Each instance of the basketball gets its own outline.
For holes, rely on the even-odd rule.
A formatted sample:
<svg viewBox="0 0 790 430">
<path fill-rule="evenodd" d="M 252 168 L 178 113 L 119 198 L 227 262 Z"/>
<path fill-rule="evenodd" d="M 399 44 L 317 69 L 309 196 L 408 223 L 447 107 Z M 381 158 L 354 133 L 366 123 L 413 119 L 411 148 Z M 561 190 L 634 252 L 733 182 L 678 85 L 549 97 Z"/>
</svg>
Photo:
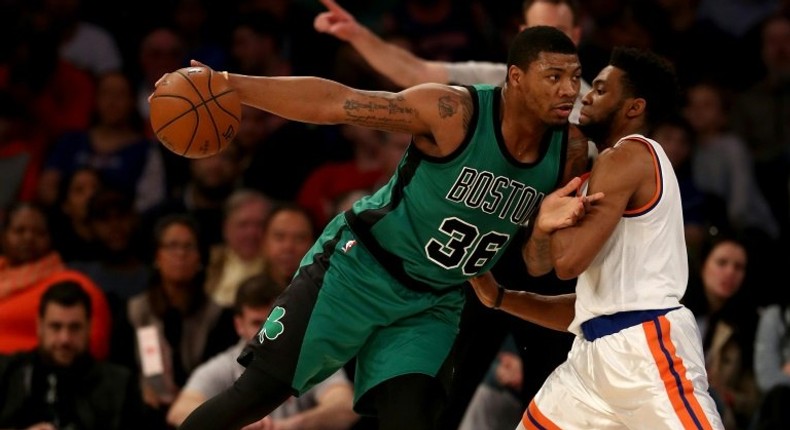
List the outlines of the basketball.
<svg viewBox="0 0 790 430">
<path fill-rule="evenodd" d="M 155 134 L 159 141 L 172 152 L 188 158 L 205 158 L 219 153 L 230 143 L 237 133 L 241 118 L 241 105 L 238 93 L 228 85 L 227 79 L 220 73 L 204 67 L 187 67 L 168 74 L 159 84 L 150 99 L 150 123 Z"/>
</svg>

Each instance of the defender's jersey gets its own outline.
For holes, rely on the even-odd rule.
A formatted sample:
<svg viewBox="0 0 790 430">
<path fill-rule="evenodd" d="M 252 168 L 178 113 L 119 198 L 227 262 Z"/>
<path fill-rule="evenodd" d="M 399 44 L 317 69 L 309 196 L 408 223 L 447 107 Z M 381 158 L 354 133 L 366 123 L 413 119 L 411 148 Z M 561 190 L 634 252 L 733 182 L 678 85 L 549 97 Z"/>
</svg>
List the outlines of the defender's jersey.
<svg viewBox="0 0 790 430">
<path fill-rule="evenodd" d="M 672 167 L 662 148 L 657 142 L 640 135 L 629 135 L 617 142 L 616 146 L 627 140 L 641 141 L 649 148 L 653 156 L 657 184 L 655 196 L 643 207 L 625 212 L 607 241 L 587 269 L 578 278 L 576 288 L 575 318 L 568 329 L 581 336 L 580 326 L 583 322 L 601 315 L 609 315 L 624 311 L 664 309 L 680 306 L 680 300 L 685 292 L 688 279 L 688 266 L 679 186 Z M 583 190 L 586 194 L 588 184 L 584 183 Z"/>
<path fill-rule="evenodd" d="M 511 156 L 504 143 L 500 125 L 500 88 L 488 85 L 477 85 L 469 88 L 475 108 L 465 140 L 454 153 L 442 158 L 428 156 L 412 145 L 407 150 L 396 173 L 387 184 L 374 194 L 358 201 L 346 216 L 353 231 L 383 266 L 399 280 L 414 280 L 432 290 L 439 290 L 458 285 L 472 276 L 491 267 L 521 226 L 537 209 L 544 195 L 557 187 L 564 169 L 567 141 L 567 126 L 549 130 L 541 144 L 541 153 L 536 163 L 521 163 Z"/>
</svg>

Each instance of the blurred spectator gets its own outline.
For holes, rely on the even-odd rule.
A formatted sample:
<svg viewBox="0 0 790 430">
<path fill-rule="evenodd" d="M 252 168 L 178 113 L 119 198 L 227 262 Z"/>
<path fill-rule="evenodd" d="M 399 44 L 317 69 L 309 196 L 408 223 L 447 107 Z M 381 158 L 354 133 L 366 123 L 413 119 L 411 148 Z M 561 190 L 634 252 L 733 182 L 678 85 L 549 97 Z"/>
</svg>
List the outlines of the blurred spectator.
<svg viewBox="0 0 790 430">
<path fill-rule="evenodd" d="M 692 283 L 684 299 L 685 304 L 694 312 L 701 332 L 711 393 L 716 401 L 726 429 L 730 430 L 746 428 L 754 413 L 759 400 L 759 395 L 753 372 L 753 351 L 757 317 L 756 308 L 748 298 L 744 283 L 746 278 L 747 252 L 742 242 L 727 236 L 719 236 L 712 239 L 703 250 L 702 268 L 699 277 L 699 285 Z"/>
<path fill-rule="evenodd" d="M 141 244 L 137 229 L 137 216 L 132 205 L 131 198 L 123 192 L 109 188 L 101 188 L 89 200 L 87 210 L 87 219 L 88 227 L 94 236 L 97 248 L 96 259 L 72 262 L 70 266 L 88 275 L 100 286 L 107 296 L 124 301 L 142 292 L 146 287 L 151 271 L 138 257 Z"/>
<path fill-rule="evenodd" d="M 140 79 L 135 89 L 137 110 L 141 118 L 149 118 L 149 105 L 148 98 L 153 91 L 155 82 L 165 74 L 188 65 L 188 60 L 185 46 L 179 35 L 172 29 L 165 27 L 156 27 L 149 31 L 143 38 L 139 48 L 139 65 Z M 152 132 L 146 122 L 148 136 L 153 136 Z"/>
<path fill-rule="evenodd" d="M 671 163 L 679 184 L 681 197 L 686 242 L 692 273 L 701 266 L 699 254 L 702 245 L 706 239 L 710 229 L 717 231 L 722 228 L 721 222 L 727 227 L 726 213 L 720 214 L 722 211 L 720 207 L 711 208 L 708 202 L 709 198 L 701 192 L 694 182 L 692 163 L 693 154 L 696 144 L 696 135 L 690 124 L 682 116 L 677 115 L 660 122 L 652 131 L 650 137 L 660 143 Z M 718 221 L 719 216 L 722 220 Z"/>
<path fill-rule="evenodd" d="M 143 213 L 141 231 L 148 237 L 152 236 L 154 226 L 158 220 L 165 215 L 178 213 L 186 213 L 195 219 L 198 224 L 203 248 L 201 254 L 208 255 L 208 249 L 214 245 L 222 242 L 222 231 L 223 209 L 226 200 L 233 191 L 239 178 L 239 168 L 237 164 L 237 152 L 234 147 L 230 146 L 215 156 L 188 160 L 189 172 L 189 179 L 184 186 L 183 190 Z"/>
<path fill-rule="evenodd" d="M 75 66 L 90 73 L 94 76 L 99 76 L 104 73 L 121 71 L 122 66 L 122 60 L 120 51 L 112 35 L 105 29 L 95 24 L 85 21 L 82 17 L 82 0 L 43 0 L 42 19 L 55 31 L 61 57 Z"/>
<path fill-rule="evenodd" d="M 731 123 L 734 131 L 744 139 L 749 148 L 755 163 L 755 172 L 758 184 L 763 194 L 771 197 L 769 203 L 775 217 L 779 222 L 784 238 L 790 237 L 790 199 L 788 193 L 788 180 L 790 180 L 790 107 L 790 37 L 790 10 L 787 14 L 771 16 L 763 25 L 761 31 L 761 53 L 766 72 L 762 81 L 741 94 L 735 104 L 731 117 Z"/>
<path fill-rule="evenodd" d="M 24 112 L 43 133 L 48 144 L 66 132 L 84 130 L 88 128 L 93 111 L 95 87 L 91 75 L 79 69 L 59 57 L 56 34 L 51 28 L 36 29 L 26 16 L 22 16 L 18 21 L 13 23 L 16 27 L 7 32 L 11 39 L 3 42 L 8 44 L 8 57 L 5 62 L 0 62 L 0 92 L 5 92 L 22 107 Z"/>
<path fill-rule="evenodd" d="M 90 297 L 93 315 L 90 333 L 90 351 L 96 359 L 105 359 L 108 353 L 111 316 L 104 294 L 90 279 L 83 274 L 65 267 L 58 253 L 51 248 L 51 240 L 49 227 L 44 210 L 32 203 L 18 203 L 7 209 L 7 220 L 2 230 L 2 246 L 3 254 L 0 258 L 0 338 L 0 353 L 10 353 L 32 349 L 37 343 L 35 314 L 42 295 L 53 284 L 69 280 L 82 286 Z"/>
<path fill-rule="evenodd" d="M 660 8 L 650 21 L 653 26 L 655 50 L 674 62 L 682 86 L 704 79 L 711 79 L 720 84 L 733 85 L 743 85 L 743 73 L 738 70 L 743 68 L 732 68 L 733 49 L 741 53 L 739 39 L 721 28 L 710 20 L 698 14 L 700 0 L 655 0 Z"/>
<path fill-rule="evenodd" d="M 190 377 L 187 383 L 170 409 L 167 418 L 169 425 L 178 426 L 196 408 L 205 401 L 232 386 L 234 382 L 242 373 L 244 368 L 236 361 L 247 342 L 257 334 L 271 311 L 274 301 L 281 291 L 280 286 L 264 275 L 258 275 L 245 280 L 239 287 L 233 304 L 235 328 L 240 340 L 234 345 L 197 368 Z M 348 429 L 359 417 L 352 411 L 353 389 L 342 369 L 299 397 L 292 397 L 260 421 L 264 428 L 289 429 L 287 428 L 337 430 Z"/>
<path fill-rule="evenodd" d="M 294 204 L 282 204 L 272 209 L 269 214 L 264 229 L 264 237 L 262 247 L 265 264 L 263 272 L 270 277 L 283 289 L 290 283 L 298 268 L 301 261 L 315 240 L 315 230 L 308 212 L 303 208 Z"/>
<path fill-rule="evenodd" d="M 24 104 L 14 98 L 6 91 L 0 90 L 0 181 L 3 185 L 0 189 L 0 207 L 6 207 L 14 201 L 30 201 L 36 198 L 39 178 L 48 142 L 46 136 L 40 128 L 36 126 L 34 118 L 27 112 Z"/>
<path fill-rule="evenodd" d="M 151 275 L 151 268 L 139 258 L 141 242 L 138 230 L 138 217 L 133 208 L 131 197 L 117 190 L 105 188 L 97 191 L 89 201 L 87 212 L 87 224 L 94 238 L 96 253 L 94 258 L 83 261 L 76 261 L 69 264 L 73 268 L 89 276 L 104 292 L 108 301 L 113 317 L 111 344 L 109 360 L 135 369 L 134 336 L 126 314 L 128 300 L 133 296 L 143 292 L 147 285 Z"/>
<path fill-rule="evenodd" d="M 757 384 L 764 396 L 760 409 L 758 413 L 754 430 L 777 430 L 790 428 L 790 378 L 790 302 L 789 295 L 785 292 L 783 299 L 779 302 L 766 307 L 761 311 L 755 343 L 754 359 L 755 373 Z"/>
<path fill-rule="evenodd" d="M 222 225 L 223 242 L 212 247 L 206 272 L 206 293 L 218 304 L 225 307 L 231 307 L 238 287 L 242 281 L 263 270 L 264 260 L 262 253 L 262 244 L 265 223 L 272 204 L 267 197 L 255 190 L 240 189 L 231 194 L 225 205 L 223 227 Z"/>
<path fill-rule="evenodd" d="M 407 38 L 415 54 L 424 58 L 437 61 L 480 60 L 490 60 L 488 47 L 489 35 L 486 30 L 489 24 L 486 11 L 475 1 L 427 0 L 406 0 L 395 4 L 390 12 L 383 17 L 382 29 L 385 34 L 397 34 Z"/>
<path fill-rule="evenodd" d="M 685 117 L 695 131 L 697 140 L 692 161 L 692 170 L 696 186 L 702 191 L 713 195 L 723 200 L 726 205 L 727 217 L 732 228 L 739 233 L 755 231 L 772 240 L 779 239 L 779 227 L 755 179 L 752 159 L 745 143 L 741 137 L 729 131 L 729 102 L 723 88 L 711 83 L 697 83 L 687 89 L 687 99 L 683 112 Z"/>
<path fill-rule="evenodd" d="M 389 158 L 396 149 L 386 149 L 388 145 L 398 146 L 401 151 L 398 161 L 405 151 L 404 141 L 408 145 L 411 136 L 406 135 L 389 138 L 386 133 L 370 129 L 348 126 L 340 126 L 341 134 L 352 143 L 354 150 L 354 159 L 342 162 L 328 162 L 318 167 L 307 177 L 300 190 L 297 201 L 311 213 L 315 225 L 322 227 L 336 214 L 333 203 L 339 196 L 354 190 L 367 190 L 370 194 L 375 187 L 390 177 L 394 171 L 391 167 L 392 162 Z"/>
<path fill-rule="evenodd" d="M 99 172 L 93 168 L 85 166 L 75 170 L 60 183 L 57 202 L 50 210 L 53 246 L 60 254 L 62 259 L 67 263 L 80 260 L 88 260 L 97 257 L 97 251 L 94 245 L 94 236 L 88 221 L 88 205 L 91 198 L 102 185 Z"/>
<path fill-rule="evenodd" d="M 52 190 L 57 190 L 60 182 L 80 166 L 91 166 L 101 173 L 103 183 L 135 196 L 135 206 L 137 210 L 143 210 L 157 204 L 164 198 L 165 184 L 163 163 L 159 149 L 153 142 L 144 136 L 141 121 L 134 108 L 133 92 L 129 78 L 119 72 L 102 75 L 98 82 L 96 121 L 88 130 L 64 135 L 55 146 L 43 171 L 40 182 L 40 199 L 47 204 L 54 204 L 56 196 Z"/>
<path fill-rule="evenodd" d="M 517 426 L 523 414 L 522 402 L 520 398 L 523 381 L 523 364 L 512 336 L 507 336 L 499 354 L 492 364 L 483 382 L 479 385 L 472 398 L 462 420 L 458 430 L 475 430 L 479 429 L 494 430 L 510 430 Z"/>
<path fill-rule="evenodd" d="M 88 352 L 89 334 L 92 323 L 92 300 L 79 284 L 71 281 L 61 281 L 48 288 L 41 298 L 37 314 L 38 347 L 34 350 L 0 358 L 0 428 L 107 430 L 139 429 L 142 406 L 139 389 L 132 373 L 125 368 L 95 360 Z"/>
<path fill-rule="evenodd" d="M 284 29 L 271 14 L 263 12 L 253 12 L 241 15 L 232 32 L 232 67 L 235 72 L 252 75 L 275 76 L 291 75 L 290 62 L 282 54 L 283 44 L 282 40 Z"/>
<path fill-rule="evenodd" d="M 184 43 L 187 54 L 187 58 L 199 60 L 213 69 L 218 70 L 227 70 L 228 53 L 216 35 L 224 33 L 225 28 L 217 28 L 219 19 L 209 19 L 211 11 L 207 0 L 177 0 L 173 16 L 175 27 Z"/>
<path fill-rule="evenodd" d="M 198 230 L 192 218 L 181 215 L 170 215 L 160 220 L 154 231 L 155 247 L 154 273 L 146 291 L 131 298 L 128 303 L 128 318 L 140 337 L 140 329 L 154 327 L 160 348 L 158 355 L 159 366 L 164 369 L 164 383 L 159 387 L 146 377 L 142 381 L 142 392 L 145 403 L 164 417 L 167 408 L 191 372 L 207 359 L 223 350 L 235 342 L 232 318 L 232 312 L 223 310 L 204 293 L 204 278 L 199 247 Z M 138 350 L 138 354 L 150 354 L 149 350 Z"/>
</svg>

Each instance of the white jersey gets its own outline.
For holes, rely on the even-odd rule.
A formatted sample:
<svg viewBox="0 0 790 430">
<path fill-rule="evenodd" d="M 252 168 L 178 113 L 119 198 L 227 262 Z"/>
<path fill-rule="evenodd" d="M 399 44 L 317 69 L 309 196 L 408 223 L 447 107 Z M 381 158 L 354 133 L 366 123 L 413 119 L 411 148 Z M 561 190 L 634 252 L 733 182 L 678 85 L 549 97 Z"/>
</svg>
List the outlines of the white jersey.
<svg viewBox="0 0 790 430">
<path fill-rule="evenodd" d="M 677 307 L 686 290 L 688 278 L 688 266 L 680 192 L 676 177 L 669 161 L 661 146 L 656 142 L 641 135 L 633 134 L 620 139 L 615 146 L 626 140 L 634 140 L 646 143 L 653 156 L 657 183 L 656 195 L 643 207 L 625 212 L 609 238 L 591 264 L 578 278 L 576 288 L 575 317 L 568 330 L 581 336 L 581 323 L 596 317 L 626 311 L 663 309 Z M 584 182 L 582 190 L 586 194 L 588 184 Z"/>
</svg>

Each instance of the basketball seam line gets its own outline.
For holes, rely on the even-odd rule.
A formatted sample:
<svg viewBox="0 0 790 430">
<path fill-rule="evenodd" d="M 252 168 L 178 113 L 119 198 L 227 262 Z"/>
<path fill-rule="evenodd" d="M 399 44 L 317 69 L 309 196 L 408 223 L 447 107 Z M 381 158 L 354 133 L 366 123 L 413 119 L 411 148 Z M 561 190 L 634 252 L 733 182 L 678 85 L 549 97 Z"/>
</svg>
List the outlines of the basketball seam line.
<svg viewBox="0 0 790 430">
<path fill-rule="evenodd" d="M 206 105 L 208 101 L 203 98 L 203 96 L 194 83 L 182 71 L 178 70 L 177 73 L 191 86 L 202 102 L 201 106 L 205 106 L 210 119 L 215 130 L 219 145 L 219 134 L 218 129 L 214 120 L 213 116 L 210 111 Z M 194 142 L 194 134 L 189 143 L 182 153 L 182 157 L 186 155 Z M 209 93 L 211 93 L 211 88 L 210 83 L 212 74 L 209 68 L 209 72 L 208 87 Z M 199 125 L 199 114 L 198 119 L 196 126 L 196 129 Z M 197 107 L 195 107 L 195 111 L 197 112 Z"/>
</svg>

